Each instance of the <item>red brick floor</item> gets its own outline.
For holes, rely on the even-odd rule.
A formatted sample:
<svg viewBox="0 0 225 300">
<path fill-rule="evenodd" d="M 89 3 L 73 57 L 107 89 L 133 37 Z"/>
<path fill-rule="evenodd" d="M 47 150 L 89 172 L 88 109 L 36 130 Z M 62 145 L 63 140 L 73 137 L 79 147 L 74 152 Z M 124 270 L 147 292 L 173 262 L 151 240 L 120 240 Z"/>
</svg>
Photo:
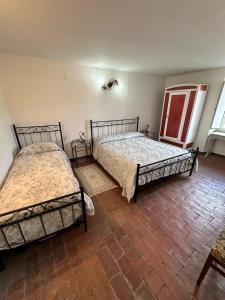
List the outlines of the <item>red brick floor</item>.
<svg viewBox="0 0 225 300">
<path fill-rule="evenodd" d="M 225 225 L 225 158 L 213 155 L 208 158 L 200 157 L 200 165 L 199 172 L 190 178 L 183 176 L 177 177 L 155 187 L 140 194 L 136 204 L 128 204 L 122 196 L 119 188 L 103 193 L 94 198 L 96 217 L 89 217 L 88 223 L 89 227 L 88 233 L 84 233 L 82 228 L 71 228 L 59 235 L 30 247 L 23 253 L 17 253 L 6 258 L 6 270 L 0 274 L 0 299 L 113 299 L 204 299 L 225 299 L 225 279 L 213 270 L 209 271 L 200 288 L 196 290 L 196 280 L 202 268 L 211 246 L 218 233 Z"/>
</svg>

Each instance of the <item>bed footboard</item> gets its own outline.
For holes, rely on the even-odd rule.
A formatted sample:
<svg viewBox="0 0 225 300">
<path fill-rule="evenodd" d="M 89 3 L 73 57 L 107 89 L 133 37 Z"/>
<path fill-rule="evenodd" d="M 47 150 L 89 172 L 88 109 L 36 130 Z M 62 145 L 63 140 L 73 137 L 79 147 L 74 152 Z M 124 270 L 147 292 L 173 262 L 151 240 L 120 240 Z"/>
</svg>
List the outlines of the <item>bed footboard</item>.
<svg viewBox="0 0 225 300">
<path fill-rule="evenodd" d="M 136 202 L 138 193 L 147 186 L 149 186 L 152 184 L 165 178 L 186 173 L 189 172 L 189 176 L 191 176 L 193 172 L 196 162 L 199 151 L 199 147 L 195 150 L 191 150 L 188 155 L 187 153 L 176 156 L 169 159 L 162 160 L 155 163 L 150 164 L 142 166 L 139 164 L 137 164 L 136 176 L 135 185 L 135 190 L 133 198 L 134 202 Z"/>
<path fill-rule="evenodd" d="M 7 247 L 6 249 L 0 251 L 3 252 L 24 246 L 25 245 L 45 239 L 61 231 L 77 222 L 79 218 L 79 224 L 84 224 L 85 233 L 87 230 L 87 225 L 85 204 L 83 188 L 79 188 L 81 189 L 77 192 L 73 193 L 36 204 L 25 207 L 5 213 L 0 214 L 0 233 L 4 240 Z M 30 239 L 26 237 L 27 233 L 26 229 L 26 233 L 23 225 L 26 221 L 32 220 L 36 220 L 39 227 L 39 236 Z M 46 223 L 48 220 L 48 216 L 54 212 L 58 212 L 59 216 L 60 224 L 58 230 L 56 227 L 54 230 L 46 228 Z M 19 238 L 17 237 L 17 244 L 13 245 L 9 232 L 10 227 L 19 232 Z M 82 211 L 82 215 L 77 218 L 74 207 L 75 204 L 80 204 Z M 0 270 L 4 270 L 4 265 L 0 256 Z M 67 216 L 70 215 L 70 221 L 66 220 Z M 18 238 L 20 241 L 18 243 Z"/>
</svg>

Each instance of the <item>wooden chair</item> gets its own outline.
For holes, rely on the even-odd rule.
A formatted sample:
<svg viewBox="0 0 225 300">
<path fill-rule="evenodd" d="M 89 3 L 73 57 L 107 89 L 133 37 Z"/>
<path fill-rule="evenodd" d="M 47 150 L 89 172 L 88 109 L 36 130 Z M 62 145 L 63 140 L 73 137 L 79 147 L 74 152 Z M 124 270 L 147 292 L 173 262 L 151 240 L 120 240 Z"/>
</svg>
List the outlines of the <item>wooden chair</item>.
<svg viewBox="0 0 225 300">
<path fill-rule="evenodd" d="M 216 265 L 218 265 L 224 268 L 225 270 L 225 230 L 223 230 L 220 234 L 218 238 L 212 247 L 209 255 L 201 272 L 197 281 L 197 285 L 200 285 L 206 274 L 209 268 L 210 267 L 214 268 L 217 271 L 222 275 L 225 276 L 225 272 L 220 268 Z"/>
</svg>

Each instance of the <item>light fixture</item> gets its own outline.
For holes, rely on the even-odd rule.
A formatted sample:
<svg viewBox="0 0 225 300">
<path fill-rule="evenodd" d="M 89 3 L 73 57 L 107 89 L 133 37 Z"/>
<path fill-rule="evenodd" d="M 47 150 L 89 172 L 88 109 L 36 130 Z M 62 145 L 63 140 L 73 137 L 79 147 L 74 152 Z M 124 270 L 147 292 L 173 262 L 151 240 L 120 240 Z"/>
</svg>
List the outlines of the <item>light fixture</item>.
<svg viewBox="0 0 225 300">
<path fill-rule="evenodd" d="M 103 85 L 102 88 L 106 90 L 111 90 L 111 88 L 115 85 L 119 85 L 118 81 L 115 79 L 111 79 L 108 83 Z"/>
</svg>

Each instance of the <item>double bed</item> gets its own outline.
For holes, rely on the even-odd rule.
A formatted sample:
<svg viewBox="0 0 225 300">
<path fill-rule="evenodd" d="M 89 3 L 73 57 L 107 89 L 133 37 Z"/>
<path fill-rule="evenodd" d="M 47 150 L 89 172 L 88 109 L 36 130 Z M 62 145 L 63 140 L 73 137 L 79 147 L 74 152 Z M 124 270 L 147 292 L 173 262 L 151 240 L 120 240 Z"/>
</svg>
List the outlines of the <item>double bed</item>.
<svg viewBox="0 0 225 300">
<path fill-rule="evenodd" d="M 136 201 L 138 192 L 157 181 L 179 174 L 188 173 L 190 176 L 196 166 L 198 149 L 189 151 L 178 147 L 149 139 L 142 134 L 138 132 L 139 122 L 139 118 L 128 119 L 103 121 L 90 121 L 91 135 L 93 151 L 93 156 L 114 179 L 119 183 L 122 188 L 122 195 L 126 197 L 129 201 L 133 200 Z"/>
<path fill-rule="evenodd" d="M 74 175 L 70 165 L 70 161 L 63 150 L 64 148 L 61 126 L 60 122 L 58 125 L 19 127 L 13 126 L 15 134 L 20 150 L 15 159 L 11 169 L 0 193 L 0 250 L 3 251 L 19 247 L 32 242 L 44 239 L 74 224 L 84 224 L 85 231 L 87 231 L 86 213 L 90 215 L 94 215 L 94 207 L 92 201 L 83 191 Z M 4 268 L 2 262 L 0 267 Z"/>
</svg>

